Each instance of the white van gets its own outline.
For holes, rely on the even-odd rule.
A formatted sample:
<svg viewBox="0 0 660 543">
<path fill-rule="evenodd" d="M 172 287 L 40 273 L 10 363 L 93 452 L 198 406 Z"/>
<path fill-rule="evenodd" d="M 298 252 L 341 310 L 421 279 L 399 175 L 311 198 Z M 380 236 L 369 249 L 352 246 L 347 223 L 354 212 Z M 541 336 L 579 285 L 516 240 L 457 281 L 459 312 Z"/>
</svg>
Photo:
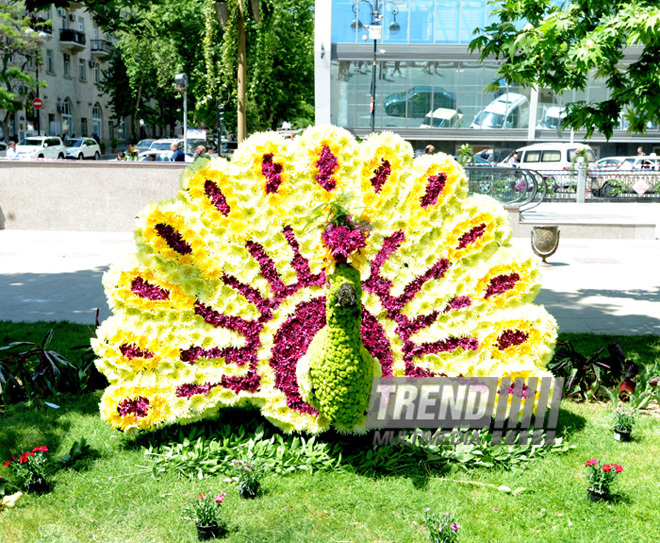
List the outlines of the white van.
<svg viewBox="0 0 660 543">
<path fill-rule="evenodd" d="M 576 152 L 582 149 L 586 150 L 588 163 L 593 163 L 595 159 L 595 153 L 589 145 L 578 143 L 541 143 L 529 145 L 517 149 L 519 164 L 520 168 L 535 170 L 542 174 L 547 180 L 552 180 L 556 187 L 567 188 L 575 184 L 574 176 L 571 172 L 572 161 Z"/>
<path fill-rule="evenodd" d="M 527 97 L 521 94 L 509 92 L 501 95 L 485 107 L 475 118 L 470 127 L 480 129 L 517 128 L 524 128 L 528 126 L 529 120 L 529 101 Z"/>
</svg>

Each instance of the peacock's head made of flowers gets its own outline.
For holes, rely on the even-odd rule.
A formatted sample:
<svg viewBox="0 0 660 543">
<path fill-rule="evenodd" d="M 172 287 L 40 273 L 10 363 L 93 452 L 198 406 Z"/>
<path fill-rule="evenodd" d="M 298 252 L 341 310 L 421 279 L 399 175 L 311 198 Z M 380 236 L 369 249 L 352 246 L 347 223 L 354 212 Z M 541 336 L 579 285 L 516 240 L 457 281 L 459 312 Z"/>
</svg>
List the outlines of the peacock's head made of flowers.
<svg viewBox="0 0 660 543">
<path fill-rule="evenodd" d="M 255 134 L 239 146 L 232 159 L 199 159 L 182 174 L 180 190 L 174 198 L 151 205 L 138 217 L 135 254 L 112 268 L 103 279 L 113 315 L 100 326 L 94 344 L 98 366 L 111 382 L 101 401 L 102 417 L 118 429 L 134 431 L 216 417 L 223 406 L 257 405 L 265 417 L 285 430 L 319 432 L 334 427 L 341 431 L 362 432 L 374 376 L 491 376 L 527 378 L 545 376 L 556 338 L 556 322 L 543 308 L 532 303 L 540 286 L 534 258 L 513 249 L 507 213 L 489 197 L 467 194 L 467 180 L 461 167 L 449 156 L 439 154 L 413 158 L 412 146 L 393 133 L 372 134 L 359 144 L 346 130 L 331 126 L 311 127 L 293 141 L 271 133 Z"/>
</svg>

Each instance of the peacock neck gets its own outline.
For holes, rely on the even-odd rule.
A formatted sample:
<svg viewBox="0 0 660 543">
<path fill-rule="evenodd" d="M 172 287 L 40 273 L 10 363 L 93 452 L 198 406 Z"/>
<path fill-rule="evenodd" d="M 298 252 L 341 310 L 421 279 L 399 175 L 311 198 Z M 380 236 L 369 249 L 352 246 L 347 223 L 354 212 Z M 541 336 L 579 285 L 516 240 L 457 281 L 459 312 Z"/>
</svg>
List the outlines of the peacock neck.
<svg viewBox="0 0 660 543">
<path fill-rule="evenodd" d="M 353 340 L 357 341 L 353 344 L 358 344 L 361 337 L 362 303 L 361 304 L 362 291 L 359 272 L 351 266 L 345 263 L 338 263 L 333 274 L 328 277 L 329 287 L 326 299 L 326 323 L 329 328 L 346 335 Z"/>
</svg>

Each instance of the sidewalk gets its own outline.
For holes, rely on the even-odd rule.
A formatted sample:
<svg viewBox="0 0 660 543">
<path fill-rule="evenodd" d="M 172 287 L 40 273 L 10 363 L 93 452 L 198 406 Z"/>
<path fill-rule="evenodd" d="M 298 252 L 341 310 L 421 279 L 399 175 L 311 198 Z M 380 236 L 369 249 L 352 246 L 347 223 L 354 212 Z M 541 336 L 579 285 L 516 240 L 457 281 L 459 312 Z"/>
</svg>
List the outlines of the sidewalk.
<svg viewBox="0 0 660 543">
<path fill-rule="evenodd" d="M 660 240 L 562 239 L 556 254 L 549 258 L 550 266 L 541 266 L 544 287 L 535 302 L 544 305 L 557 320 L 562 332 L 584 332 L 622 334 L 660 334 Z M 97 307 L 102 321 L 110 315 L 101 283 L 102 273 L 122 255 L 134 251 L 133 233 L 58 232 L 0 230 L 0 320 L 23 321 L 68 321 L 93 325 Z M 516 238 L 514 245 L 530 250 L 530 241 L 526 238 Z"/>
</svg>

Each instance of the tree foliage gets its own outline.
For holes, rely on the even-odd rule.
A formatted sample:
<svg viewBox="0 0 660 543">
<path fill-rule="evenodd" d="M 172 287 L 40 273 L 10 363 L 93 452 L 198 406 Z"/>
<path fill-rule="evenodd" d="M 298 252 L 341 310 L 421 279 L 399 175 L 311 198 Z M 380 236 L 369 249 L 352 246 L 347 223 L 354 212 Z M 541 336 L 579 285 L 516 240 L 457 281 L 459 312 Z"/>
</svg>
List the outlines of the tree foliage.
<svg viewBox="0 0 660 543">
<path fill-rule="evenodd" d="M 227 4 L 229 17 L 226 26 L 221 27 L 213 0 L 161 0 L 146 7 L 137 5 L 130 9 L 130 24 L 116 25 L 117 48 L 111 59 L 111 67 L 101 88 L 110 95 L 116 117 L 132 116 L 134 122 L 140 119 L 163 126 L 171 126 L 182 117 L 182 96 L 174 90 L 173 78 L 176 73 L 185 72 L 189 79 L 188 96 L 189 124 L 216 128 L 218 103 L 223 106 L 226 126 L 231 133 L 236 125 L 237 110 L 238 0 L 230 0 Z M 272 129 L 285 120 L 300 128 L 313 123 L 313 4 L 313 0 L 242 0 L 245 4 L 247 43 L 247 110 L 249 131 Z"/>
<path fill-rule="evenodd" d="M 482 59 L 495 57 L 502 62 L 498 73 L 509 83 L 548 88 L 559 94 L 572 89 L 584 90 L 590 78 L 603 80 L 608 90 L 608 98 L 598 102 L 578 101 L 568 105 L 563 127 L 585 130 L 589 138 L 596 129 L 610 139 L 622 113 L 629 123 L 631 132 L 644 133 L 649 123 L 657 123 L 660 119 L 660 73 L 656 67 L 660 54 L 660 7 L 657 0 L 569 0 L 559 6 L 551 0 L 492 0 L 494 23 L 476 31 L 478 35 L 470 44 L 470 49 L 480 51 Z"/>
<path fill-rule="evenodd" d="M 314 31 L 314 0 L 262 0 L 250 2 L 243 0 L 245 6 L 247 42 L 247 116 L 248 132 L 274 129 L 285 120 L 299 128 L 312 124 L 314 117 L 313 39 Z M 216 40 L 213 58 L 219 59 L 219 71 L 210 71 L 208 81 L 213 79 L 225 110 L 226 124 L 233 127 L 236 123 L 237 107 L 237 86 L 236 79 L 238 52 L 238 0 L 229 0 L 228 5 L 229 18 L 226 27 L 218 31 L 223 36 L 221 41 Z M 254 5 L 259 5 L 259 15 L 255 16 Z"/>
<path fill-rule="evenodd" d="M 12 3 L 2 0 L 0 4 L 0 124 L 3 129 L 3 134 L 7 136 L 10 116 L 14 113 L 23 109 L 29 94 L 37 88 L 36 78 L 26 70 L 31 57 L 34 62 L 40 62 L 39 53 L 40 42 L 37 32 L 31 32 L 30 19 L 24 15 L 24 5 L 19 2 Z M 46 86 L 42 81 L 39 86 Z"/>
</svg>

